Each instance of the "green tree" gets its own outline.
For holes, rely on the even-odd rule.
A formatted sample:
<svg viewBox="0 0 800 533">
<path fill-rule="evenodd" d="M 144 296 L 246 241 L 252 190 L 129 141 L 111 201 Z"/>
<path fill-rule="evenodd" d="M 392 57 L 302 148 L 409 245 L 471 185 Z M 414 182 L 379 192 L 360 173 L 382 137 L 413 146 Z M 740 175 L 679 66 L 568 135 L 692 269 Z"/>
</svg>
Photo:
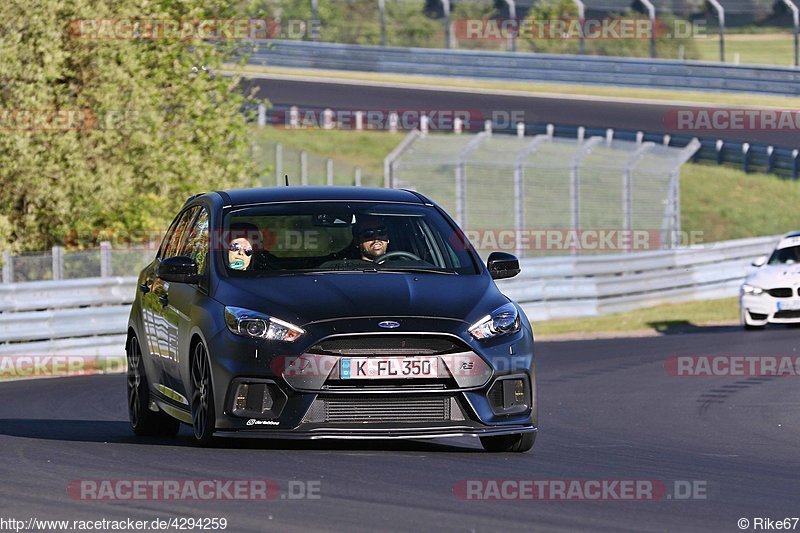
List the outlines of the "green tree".
<svg viewBox="0 0 800 533">
<path fill-rule="evenodd" d="M 67 241 L 74 232 L 90 230 L 103 232 L 162 229 L 190 194 L 221 188 L 251 186 L 254 174 L 249 148 L 246 120 L 241 111 L 249 99 L 243 95 L 236 79 L 209 74 L 227 58 L 226 48 L 207 41 L 178 39 L 93 39 L 75 33 L 77 20 L 118 19 L 206 19 L 230 16 L 222 0 L 7 0 L 0 4 L 0 109 L 0 221 L 0 246 L 18 250 L 36 250 Z M 26 129 L 19 122 L 24 113 L 66 112 L 80 110 L 82 128 Z"/>
</svg>

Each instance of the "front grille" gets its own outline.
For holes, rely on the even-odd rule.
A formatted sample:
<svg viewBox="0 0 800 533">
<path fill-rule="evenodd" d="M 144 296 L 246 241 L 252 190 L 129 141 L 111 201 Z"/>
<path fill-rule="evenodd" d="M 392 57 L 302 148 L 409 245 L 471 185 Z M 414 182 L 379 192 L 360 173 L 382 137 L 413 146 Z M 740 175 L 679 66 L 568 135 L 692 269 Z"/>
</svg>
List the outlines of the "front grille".
<svg viewBox="0 0 800 533">
<path fill-rule="evenodd" d="M 416 423 L 458 421 L 464 421 L 464 416 L 454 396 L 443 394 L 420 395 L 390 394 L 339 394 L 328 396 L 318 396 L 304 418 L 303 423 L 357 424 L 386 423 Z"/>
<path fill-rule="evenodd" d="M 394 335 L 370 335 L 332 338 L 321 342 L 310 349 L 310 353 L 319 353 L 355 355 L 433 355 L 464 350 L 450 340 L 439 337 Z"/>
<path fill-rule="evenodd" d="M 771 296 L 777 298 L 789 298 L 793 296 L 793 288 L 784 287 L 786 288 L 777 288 L 767 289 L 766 292 Z"/>
<path fill-rule="evenodd" d="M 800 318 L 800 310 L 786 310 L 782 311 L 778 311 L 774 314 L 774 318 L 779 319 L 787 319 Z"/>
</svg>

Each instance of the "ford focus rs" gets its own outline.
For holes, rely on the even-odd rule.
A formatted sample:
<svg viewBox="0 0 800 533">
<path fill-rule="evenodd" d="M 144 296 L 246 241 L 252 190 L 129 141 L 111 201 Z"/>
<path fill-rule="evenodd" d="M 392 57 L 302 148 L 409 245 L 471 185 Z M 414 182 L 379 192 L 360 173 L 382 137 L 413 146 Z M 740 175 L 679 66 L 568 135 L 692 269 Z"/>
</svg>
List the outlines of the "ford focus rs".
<svg viewBox="0 0 800 533">
<path fill-rule="evenodd" d="M 436 204 L 416 192 L 389 189 L 285 187 L 213 192 L 190 198 L 171 224 L 152 263 L 141 272 L 127 332 L 129 419 L 137 435 L 175 435 L 181 422 L 191 425 L 197 442 L 207 444 L 214 435 L 271 438 L 427 438 L 476 436 L 488 451 L 528 451 L 538 430 L 533 332 L 523 310 L 500 292 L 493 281 L 519 274 L 519 261 L 510 254 L 494 252 L 485 265 L 451 218 Z"/>
</svg>

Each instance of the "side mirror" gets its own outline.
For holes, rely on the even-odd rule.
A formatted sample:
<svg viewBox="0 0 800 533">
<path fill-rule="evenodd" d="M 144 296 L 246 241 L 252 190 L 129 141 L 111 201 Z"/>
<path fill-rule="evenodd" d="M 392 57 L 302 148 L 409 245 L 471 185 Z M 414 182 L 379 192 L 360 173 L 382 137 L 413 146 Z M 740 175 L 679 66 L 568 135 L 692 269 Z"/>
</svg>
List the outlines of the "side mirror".
<svg viewBox="0 0 800 533">
<path fill-rule="evenodd" d="M 754 260 L 752 263 L 752 266 L 757 267 L 761 267 L 765 265 L 768 259 L 767 255 L 762 255 Z"/>
<path fill-rule="evenodd" d="M 200 276 L 197 272 L 197 264 L 195 260 L 186 256 L 176 256 L 161 260 L 156 269 L 156 275 L 160 278 L 169 282 L 193 284 L 199 282 Z"/>
<path fill-rule="evenodd" d="M 487 266 L 491 277 L 496 280 L 510 278 L 515 276 L 521 272 L 518 259 L 514 255 L 503 252 L 493 252 L 488 256 Z"/>
</svg>

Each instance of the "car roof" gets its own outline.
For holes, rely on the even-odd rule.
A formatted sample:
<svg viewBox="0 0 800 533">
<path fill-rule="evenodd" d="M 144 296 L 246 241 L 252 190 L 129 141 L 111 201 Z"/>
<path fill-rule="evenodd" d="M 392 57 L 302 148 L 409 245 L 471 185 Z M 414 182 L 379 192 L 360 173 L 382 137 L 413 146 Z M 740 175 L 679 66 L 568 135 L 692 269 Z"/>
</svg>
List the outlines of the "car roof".
<svg viewBox="0 0 800 533">
<path fill-rule="evenodd" d="M 424 197 L 410 191 L 398 189 L 358 187 L 322 186 L 297 186 L 279 187 L 272 187 L 254 188 L 217 191 L 224 201 L 225 205 L 242 205 L 277 202 L 306 201 L 378 201 L 416 203 L 420 204 L 425 203 Z"/>
</svg>

